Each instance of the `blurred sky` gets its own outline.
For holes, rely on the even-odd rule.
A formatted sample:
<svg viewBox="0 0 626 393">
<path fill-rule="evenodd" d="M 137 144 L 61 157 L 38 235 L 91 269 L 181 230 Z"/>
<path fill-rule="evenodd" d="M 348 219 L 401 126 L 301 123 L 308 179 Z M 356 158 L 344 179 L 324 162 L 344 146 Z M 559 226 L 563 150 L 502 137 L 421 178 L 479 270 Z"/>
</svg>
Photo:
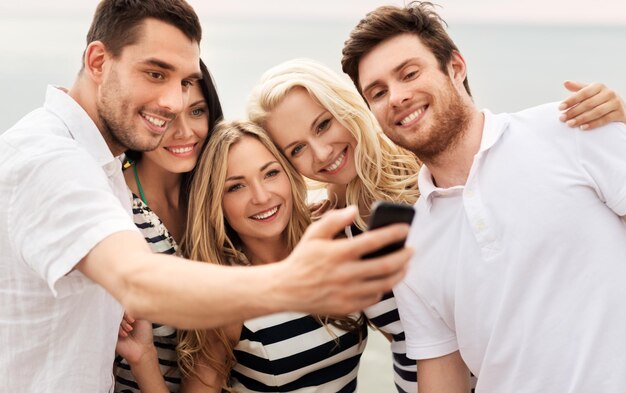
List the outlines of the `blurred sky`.
<svg viewBox="0 0 626 393">
<path fill-rule="evenodd" d="M 626 2 L 622 0 L 596 0 L 592 1 L 578 0 L 443 0 L 435 2 L 443 6 L 442 14 L 451 21 L 492 22 L 503 23 L 520 22 L 543 23 L 601 23 L 626 24 Z M 233 16 L 244 17 L 317 18 L 351 18 L 365 13 L 382 4 L 392 4 L 401 5 L 406 2 L 395 0 L 386 1 L 376 0 L 235 0 L 228 1 L 203 0 L 188 0 L 201 16 L 211 18 L 229 17 Z M 0 4 L 0 15 L 18 14 L 54 16 L 59 14 L 93 12 L 97 0 L 58 0 L 47 2 L 39 0 L 3 0 Z"/>
<path fill-rule="evenodd" d="M 567 78 L 602 81 L 626 95 L 626 78 L 622 77 L 626 58 L 626 0 L 441 0 L 439 11 L 450 26 L 450 33 L 468 62 L 471 83 L 479 105 L 498 110 L 512 110 L 550 100 L 560 99 L 563 91 L 561 81 Z M 204 31 L 201 47 L 202 56 L 214 75 L 228 117 L 243 116 L 247 95 L 264 71 L 282 61 L 296 57 L 308 57 L 320 61 L 338 72 L 342 46 L 350 31 L 367 12 L 383 4 L 404 5 L 402 0 L 189 0 L 199 14 Z M 0 111 L 0 133 L 26 113 L 41 104 L 46 83 L 71 86 L 79 67 L 86 33 L 98 0 L 0 0 Z"/>
</svg>

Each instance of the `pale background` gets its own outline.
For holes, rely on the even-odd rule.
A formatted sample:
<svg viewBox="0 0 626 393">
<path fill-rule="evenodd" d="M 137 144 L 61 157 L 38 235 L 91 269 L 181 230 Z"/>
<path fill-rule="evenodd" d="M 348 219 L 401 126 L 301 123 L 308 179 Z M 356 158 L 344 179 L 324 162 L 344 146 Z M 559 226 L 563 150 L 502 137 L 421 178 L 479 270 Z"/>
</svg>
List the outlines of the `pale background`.
<svg viewBox="0 0 626 393">
<path fill-rule="evenodd" d="M 561 86 L 562 80 L 602 81 L 622 94 L 626 95 L 626 6 L 623 0 L 525 0 L 442 0 L 440 12 L 450 25 L 449 31 L 468 63 L 469 80 L 477 104 L 497 112 L 518 110 L 528 106 L 563 99 L 567 94 Z M 223 1 L 189 0 L 200 16 L 204 29 L 202 56 L 214 74 L 227 118 L 243 116 L 248 93 L 266 69 L 282 61 L 296 57 L 308 57 L 323 62 L 340 73 L 340 50 L 352 27 L 370 10 L 382 4 L 402 5 L 403 1 L 357 0 L 262 0 L 239 0 Z M 27 112 L 42 104 L 46 83 L 70 86 L 79 68 L 86 34 L 97 0 L 58 0 L 51 2 L 28 0 L 0 2 L 0 91 L 0 133 L 8 128 Z M 392 392 L 391 365 L 387 343 L 377 334 L 372 334 L 362 365 L 359 392 Z"/>
</svg>

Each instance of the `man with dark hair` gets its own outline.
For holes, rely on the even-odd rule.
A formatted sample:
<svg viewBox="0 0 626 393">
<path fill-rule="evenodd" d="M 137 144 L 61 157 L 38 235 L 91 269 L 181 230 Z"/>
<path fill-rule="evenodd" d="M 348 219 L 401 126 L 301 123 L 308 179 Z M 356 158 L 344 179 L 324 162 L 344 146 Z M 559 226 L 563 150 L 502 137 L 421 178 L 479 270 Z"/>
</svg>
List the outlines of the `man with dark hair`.
<svg viewBox="0 0 626 393">
<path fill-rule="evenodd" d="M 189 86 L 201 77 L 199 65 L 200 26 L 195 12 L 182 0 L 103 0 L 98 7 L 90 32 L 81 72 L 70 90 L 48 87 L 44 107 L 31 112 L 0 137 L 0 335 L 0 390 L 8 392 L 105 392 L 113 390 L 112 366 L 117 333 L 124 309 L 134 317 L 185 328 L 215 327 L 264 314 L 289 310 L 318 314 L 346 314 L 375 302 L 403 276 L 410 253 L 408 249 L 374 260 L 362 261 L 359 256 L 407 236 L 406 225 L 369 233 L 358 239 L 330 239 L 355 217 L 355 209 L 347 209 L 328 216 L 311 227 L 299 246 L 285 261 L 261 267 L 235 268 L 193 262 L 162 254 L 152 254 L 131 218 L 130 199 L 117 157 L 128 149 L 144 151 L 156 148 L 169 125 L 186 104 Z"/>
<path fill-rule="evenodd" d="M 344 47 L 342 65 L 361 92 L 386 133 L 395 143 L 414 152 L 425 163 L 418 176 L 421 196 L 416 205 L 416 216 L 407 242 L 417 250 L 405 280 L 394 289 L 406 335 L 408 356 L 417 360 L 419 392 L 469 392 L 469 369 L 478 377 L 478 392 L 626 392 L 626 311 L 624 307 L 626 267 L 626 127 L 621 123 L 610 123 L 593 132 L 573 130 L 559 120 L 558 104 L 548 104 L 513 114 L 495 114 L 477 109 L 470 96 L 465 61 L 445 30 L 444 23 L 428 3 L 414 2 L 403 8 L 382 6 L 366 16 L 354 29 Z"/>
</svg>

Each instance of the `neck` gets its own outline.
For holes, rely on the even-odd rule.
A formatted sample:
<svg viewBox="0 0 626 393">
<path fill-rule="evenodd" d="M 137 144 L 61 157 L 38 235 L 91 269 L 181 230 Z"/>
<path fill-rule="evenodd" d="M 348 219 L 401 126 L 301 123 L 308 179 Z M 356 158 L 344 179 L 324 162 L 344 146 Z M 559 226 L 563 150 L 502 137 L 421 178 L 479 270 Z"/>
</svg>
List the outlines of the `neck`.
<svg viewBox="0 0 626 393">
<path fill-rule="evenodd" d="M 289 255 L 289 251 L 287 248 L 286 236 L 281 235 L 280 237 L 273 239 L 242 239 L 244 252 L 252 265 L 260 265 L 272 263 L 280 261 L 284 259 Z"/>
<path fill-rule="evenodd" d="M 173 173 L 166 170 L 159 166 L 152 164 L 149 160 L 141 159 L 136 164 L 138 177 L 147 200 L 151 207 L 162 206 L 170 208 L 178 209 L 182 177 L 182 173 Z M 130 188 L 136 193 L 138 189 L 137 185 Z"/>
<path fill-rule="evenodd" d="M 346 206 L 347 200 L 346 202 L 347 184 L 337 184 L 329 183 L 326 187 L 328 200 L 329 199 L 335 208 L 342 208 Z"/>
<path fill-rule="evenodd" d="M 481 144 L 484 121 L 484 115 L 472 106 L 467 127 L 455 143 L 435 157 L 424 160 L 424 164 L 428 167 L 433 177 L 434 182 L 437 187 L 444 188 L 448 188 L 460 185 L 465 185 L 475 156 L 478 152 Z"/>
<path fill-rule="evenodd" d="M 71 89 L 69 89 L 68 93 L 85 111 L 95 124 L 103 137 L 113 156 L 119 156 L 126 150 L 111 134 L 103 122 L 98 114 L 97 101 L 98 92 L 96 86 L 88 80 L 83 74 L 82 70 Z"/>
</svg>

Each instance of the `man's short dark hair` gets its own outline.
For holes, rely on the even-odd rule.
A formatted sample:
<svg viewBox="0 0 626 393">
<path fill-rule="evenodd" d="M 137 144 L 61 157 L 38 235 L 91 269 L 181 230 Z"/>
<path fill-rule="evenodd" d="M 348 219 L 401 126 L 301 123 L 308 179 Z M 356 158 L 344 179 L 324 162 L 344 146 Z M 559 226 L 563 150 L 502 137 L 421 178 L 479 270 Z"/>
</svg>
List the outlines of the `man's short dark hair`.
<svg viewBox="0 0 626 393">
<path fill-rule="evenodd" d="M 152 18 L 169 24 L 177 28 L 185 34 L 191 41 L 200 42 L 202 34 L 200 23 L 197 15 L 191 6 L 184 0 L 102 0 L 97 7 L 92 23 L 87 35 L 87 45 L 95 41 L 100 41 L 106 46 L 108 51 L 115 57 L 119 56 L 124 47 L 136 43 L 139 38 L 140 28 L 145 19 Z"/>
<path fill-rule="evenodd" d="M 377 45 L 386 40 L 401 34 L 408 33 L 416 35 L 425 46 L 429 48 L 437 60 L 441 71 L 448 75 L 447 67 L 455 51 L 460 52 L 446 31 L 447 24 L 433 9 L 433 4 L 429 2 L 413 1 L 403 8 L 394 6 L 382 6 L 367 14 L 352 31 L 342 50 L 342 69 L 351 78 L 358 90 L 362 93 L 359 83 L 358 67 L 362 57 L 372 50 Z M 471 95 L 467 77 L 463 82 L 467 93 Z"/>
</svg>

